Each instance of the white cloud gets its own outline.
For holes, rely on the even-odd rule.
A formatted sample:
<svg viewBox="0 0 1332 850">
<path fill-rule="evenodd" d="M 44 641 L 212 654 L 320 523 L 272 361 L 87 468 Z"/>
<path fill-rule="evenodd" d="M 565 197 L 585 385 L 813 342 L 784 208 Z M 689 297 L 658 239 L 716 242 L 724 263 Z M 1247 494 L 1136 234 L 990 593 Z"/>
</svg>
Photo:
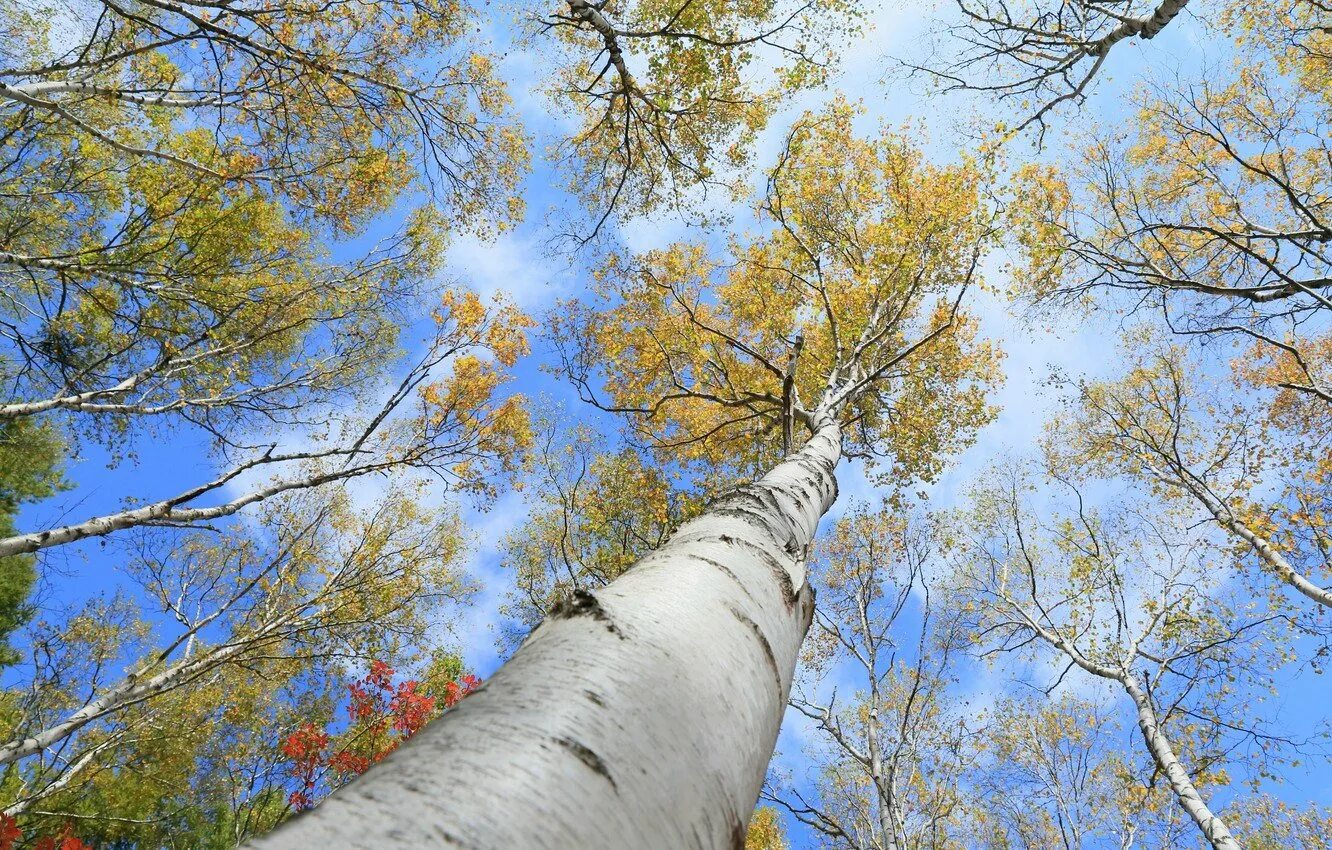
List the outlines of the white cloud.
<svg viewBox="0 0 1332 850">
<path fill-rule="evenodd" d="M 569 292 L 570 271 L 564 262 L 549 255 L 540 236 L 534 234 L 505 233 L 489 241 L 471 235 L 460 237 L 450 244 L 446 258 L 446 275 L 487 297 L 502 293 L 521 307 L 530 309 L 547 305 L 559 294 Z"/>
<path fill-rule="evenodd" d="M 485 512 L 473 510 L 464 513 L 465 526 L 469 529 L 472 547 L 466 573 L 480 584 L 480 590 L 452 626 L 461 643 L 460 649 L 466 663 L 485 677 L 503 662 L 498 647 L 499 628 L 503 621 L 500 609 L 514 585 L 513 574 L 501 568 L 500 559 L 503 538 L 527 519 L 527 509 L 519 492 L 508 492 Z"/>
</svg>

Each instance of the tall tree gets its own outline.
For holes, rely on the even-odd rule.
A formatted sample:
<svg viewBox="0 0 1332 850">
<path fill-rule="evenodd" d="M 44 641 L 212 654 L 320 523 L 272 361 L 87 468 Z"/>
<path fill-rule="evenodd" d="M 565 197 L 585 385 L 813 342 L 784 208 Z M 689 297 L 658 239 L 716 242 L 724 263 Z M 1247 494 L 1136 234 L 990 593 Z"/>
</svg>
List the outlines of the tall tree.
<svg viewBox="0 0 1332 850">
<path fill-rule="evenodd" d="M 977 750 L 965 779 L 976 845 L 988 848 L 1045 847 L 1079 850 L 1083 848 L 1178 847 L 1189 844 L 1197 829 L 1183 820 L 1169 793 L 1163 792 L 1152 771 L 1137 771 L 1133 760 L 1118 751 L 1123 731 L 1114 714 L 1096 699 L 1079 698 L 1065 693 L 1001 699 L 983 716 L 982 731 L 972 739 Z"/>
<path fill-rule="evenodd" d="M 933 601 L 925 571 L 935 549 L 925 520 L 905 520 L 900 506 L 886 506 L 878 512 L 861 507 L 842 517 L 825 535 L 810 573 L 818 598 L 814 628 L 806 654 L 809 668 L 821 675 L 807 685 L 798 686 L 791 705 L 814 723 L 822 744 L 811 751 L 817 797 L 810 799 L 795 786 L 777 791 L 776 799 L 819 836 L 820 846 L 845 850 L 914 850 L 959 847 L 956 828 L 966 821 L 961 777 L 967 766 L 971 722 L 947 696 L 959 635 Z M 834 688 L 821 700 L 812 691 L 824 675 L 846 682 L 843 666 L 850 667 L 854 691 L 842 705 Z"/>
<path fill-rule="evenodd" d="M 476 14 L 464 3 L 394 0 L 366 5 L 343 2 L 316 6 L 152 0 L 141 9 L 103 0 L 87 5 L 61 0 L 5 3 L 5 16 L 14 23 L 0 32 L 0 58 L 4 66 L 0 97 L 9 107 L 6 145 L 20 151 L 39 137 L 81 139 L 95 159 L 170 166 L 171 182 L 204 190 L 213 185 L 246 187 L 290 201 L 302 214 L 350 233 L 370 215 L 388 208 L 422 165 L 438 197 L 476 226 L 508 213 L 514 166 L 524 162 L 523 141 L 501 117 L 507 102 L 486 55 L 468 42 Z M 77 174 L 66 165 L 31 156 L 39 150 L 30 146 L 9 173 L 56 181 Z M 79 271 L 86 259 L 101 267 L 93 256 L 5 258 L 18 268 Z M 193 126 L 197 132 L 175 133 L 179 126 Z M 66 188 L 92 188 L 75 179 Z"/>
<path fill-rule="evenodd" d="M 851 132 L 852 109 L 843 104 L 799 122 L 771 175 L 762 210 L 770 231 L 732 246 L 731 263 L 708 262 L 702 248 L 681 246 L 617 264 L 633 274 L 605 276 L 607 302 L 581 308 L 566 343 L 575 380 L 592 389 L 584 364 L 606 368 L 611 407 L 629 411 L 636 435 L 685 464 L 720 462 L 731 468 L 769 471 L 723 496 L 612 583 L 558 607 L 480 691 L 324 805 L 254 843 L 254 847 L 295 847 L 325 840 L 367 845 L 444 840 L 493 847 L 534 845 L 671 847 L 740 845 L 763 779 L 813 605 L 804 564 L 818 521 L 836 496 L 835 468 L 845 452 L 887 459 L 899 480 L 930 476 L 992 413 L 984 398 L 997 358 L 960 305 L 993 234 L 993 213 L 983 201 L 984 170 L 975 163 L 931 167 L 905 139 L 889 133 L 864 141 Z M 803 445 L 782 460 L 785 418 L 809 432 Z M 437 794 L 444 767 L 469 779 Z"/>
<path fill-rule="evenodd" d="M 957 587 L 977 638 L 988 652 L 1031 651 L 1054 654 L 1053 688 L 1072 672 L 1112 685 L 1132 709 L 1143 747 L 1202 836 L 1217 850 L 1239 850 L 1235 832 L 1204 795 L 1208 779 L 1223 777 L 1229 754 L 1241 748 L 1257 762 L 1287 758 L 1295 738 L 1274 732 L 1247 708 L 1254 694 L 1270 686 L 1271 641 L 1278 641 L 1281 616 L 1234 594 L 1217 576 L 1229 555 L 1191 534 L 1189 524 L 1167 507 L 1143 501 L 1097 508 L 1076 472 L 1053 454 L 1044 467 L 1047 481 L 1067 491 L 1067 508 L 1057 503 L 1034 506 L 1034 480 L 1009 472 L 977 492 L 967 530 L 959 532 Z"/>
<path fill-rule="evenodd" d="M 45 422 L 74 440 L 119 444 L 180 429 L 212 440 L 219 474 L 163 500 L 65 525 L 5 536 L 0 556 L 26 553 L 147 524 L 187 524 L 222 517 L 274 495 L 402 466 L 418 466 L 475 486 L 484 459 L 514 448 L 486 444 L 485 431 L 518 433 L 489 373 L 520 354 L 525 320 L 509 307 L 488 308 L 465 294 L 432 288 L 447 229 L 491 231 L 521 213 L 509 196 L 526 162 L 522 139 L 501 117 L 507 104 L 485 57 L 467 46 L 467 7 L 408 3 L 311 7 L 152 3 L 145 8 L 39 2 L 6 7 L 22 25 L 0 31 L 0 139 L 5 155 L 0 171 L 0 370 L 7 387 L 0 422 Z M 396 233 L 351 259 L 331 262 L 327 242 L 360 234 L 411 186 L 432 191 L 434 201 L 407 215 Z M 438 333 L 404 375 L 397 363 L 399 332 L 423 304 L 435 309 Z M 261 474 L 274 477 L 204 509 L 196 505 Z M 278 449 L 295 429 L 317 446 L 307 451 Z M 392 370 L 401 373 L 396 393 L 369 383 Z M 447 362 L 455 374 L 439 384 L 428 374 Z M 418 156 L 432 164 L 413 185 Z M 72 23 L 64 38 L 51 31 L 59 20 Z M 401 424 L 418 402 L 415 425 Z"/>
<path fill-rule="evenodd" d="M 163 768 L 178 755 L 181 769 L 192 777 L 198 750 L 226 716 L 242 716 L 270 696 L 248 691 L 263 680 L 248 681 L 251 669 L 264 670 L 273 690 L 302 677 L 336 675 L 337 664 L 409 660 L 452 602 L 461 601 L 468 590 L 456 568 L 461 546 L 457 520 L 446 512 L 432 515 L 401 495 L 365 511 L 354 509 L 345 493 L 323 491 L 275 501 L 260 519 L 272 530 L 272 540 L 257 539 L 252 526 L 181 538 L 173 534 L 146 535 L 129 567 L 137 592 L 93 602 L 65 618 L 40 623 L 31 637 L 32 661 L 20 685 L 6 691 L 0 762 L 8 766 L 5 815 L 36 811 L 59 814 L 61 805 L 79 805 L 107 767 L 154 757 L 142 751 L 159 751 Z M 155 625 L 138 598 L 150 600 L 176 622 L 174 633 Z M 227 686 L 238 689 L 235 703 L 226 695 Z M 179 714 L 194 721 L 165 722 Z"/>
<path fill-rule="evenodd" d="M 940 592 L 941 530 L 934 518 L 903 519 L 899 506 L 854 510 L 827 531 L 812 573 L 819 600 L 814 632 L 806 647 L 807 664 L 818 676 L 800 684 L 791 704 L 813 721 L 804 770 L 778 771 L 771 795 L 809 829 L 814 844 L 834 850 L 1006 850 L 1013 848 L 1175 847 L 1187 845 L 1197 828 L 1186 822 L 1150 768 L 1140 771 L 1137 758 L 1119 751 L 1123 730 L 1114 711 L 1100 697 L 1025 692 L 1013 697 L 995 687 L 1013 668 L 997 669 L 986 686 L 976 687 L 980 671 L 967 666 L 964 622 L 972 616 L 964 601 Z"/>
<path fill-rule="evenodd" d="M 1271 411 L 1269 398 L 1246 383 L 1212 376 L 1182 346 L 1157 343 L 1139 347 L 1125 374 L 1114 379 L 1080 385 L 1073 409 L 1056 423 L 1078 454 L 1105 470 L 1126 473 L 1196 507 L 1199 514 L 1233 541 L 1239 551 L 1251 553 L 1250 581 L 1258 593 L 1272 592 L 1255 574 L 1271 576 L 1291 590 L 1297 611 L 1305 603 L 1332 609 L 1332 542 L 1328 538 L 1330 484 L 1326 449 L 1329 436 L 1320 417 L 1309 414 L 1290 422 L 1290 410 Z M 1315 625 L 1317 616 L 1303 619 Z M 1295 408 L 1307 414 L 1306 405 Z"/>
</svg>

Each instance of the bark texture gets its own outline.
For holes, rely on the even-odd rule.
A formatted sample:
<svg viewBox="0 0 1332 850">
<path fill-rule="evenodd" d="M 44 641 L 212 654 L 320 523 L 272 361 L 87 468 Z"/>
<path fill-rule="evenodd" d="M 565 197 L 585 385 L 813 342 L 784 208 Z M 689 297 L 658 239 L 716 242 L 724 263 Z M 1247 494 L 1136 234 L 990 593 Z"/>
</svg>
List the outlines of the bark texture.
<svg viewBox="0 0 1332 850">
<path fill-rule="evenodd" d="M 320 806 L 246 846 L 256 849 L 453 847 L 502 850 L 538 848 L 667 850 L 741 848 L 777 737 L 802 640 L 811 622 L 814 596 L 805 579 L 805 555 L 820 519 L 837 496 L 834 468 L 840 456 L 840 429 L 826 419 L 805 446 L 762 478 L 725 496 L 610 585 L 557 608 L 485 686 L 355 782 L 336 792 Z"/>
<path fill-rule="evenodd" d="M 1123 686 L 1134 702 L 1140 731 L 1158 768 L 1166 775 L 1180 805 L 1197 825 L 1215 850 L 1241 850 L 1239 843 L 1235 840 L 1224 821 L 1212 812 L 1192 782 L 1165 735 L 1161 732 L 1154 707 L 1140 684 L 1133 677 L 1125 675 L 1122 680 Z"/>
</svg>

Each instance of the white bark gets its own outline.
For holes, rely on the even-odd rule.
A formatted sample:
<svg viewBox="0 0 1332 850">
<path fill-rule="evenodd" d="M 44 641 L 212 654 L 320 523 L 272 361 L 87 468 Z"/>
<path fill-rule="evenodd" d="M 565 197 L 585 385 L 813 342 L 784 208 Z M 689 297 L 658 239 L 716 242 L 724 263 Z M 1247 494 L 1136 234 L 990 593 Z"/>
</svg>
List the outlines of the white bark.
<svg viewBox="0 0 1332 850">
<path fill-rule="evenodd" d="M 57 80 L 20 84 L 0 84 L 0 96 L 11 97 L 22 95 L 29 97 L 46 97 L 56 94 L 75 94 L 123 101 L 141 105 L 184 108 L 227 105 L 232 101 L 217 96 L 199 97 L 184 97 L 168 90 L 145 95 L 83 81 L 67 80 Z"/>
<path fill-rule="evenodd" d="M 32 793 L 25 793 L 8 806 L 2 812 L 10 817 L 15 817 L 29 810 L 32 806 L 65 788 L 88 767 L 94 763 L 94 759 L 120 741 L 121 734 L 114 734 L 105 740 L 82 752 L 54 777 Z"/>
<path fill-rule="evenodd" d="M 665 850 L 741 847 L 778 733 L 800 646 L 813 613 L 813 595 L 805 579 L 804 559 L 818 522 L 836 496 L 834 469 L 840 455 L 840 429 L 826 418 L 807 445 L 760 480 L 724 497 L 609 586 L 557 608 L 483 688 L 313 811 L 246 845 L 255 850 L 328 846 L 382 850 L 395 847 L 546 848 Z"/>
<path fill-rule="evenodd" d="M 70 112 L 60 103 L 28 94 L 21 87 L 0 82 L 0 97 L 35 108 L 51 112 L 93 137 L 120 152 L 136 157 L 150 157 L 173 163 L 210 177 L 223 181 L 227 179 L 224 175 L 207 167 L 163 151 L 144 148 L 122 142 L 87 123 Z"/>
<path fill-rule="evenodd" d="M 0 557 L 28 553 L 144 525 L 187 525 L 234 515 L 242 509 L 287 492 L 317 488 L 326 484 L 411 466 L 427 468 L 456 452 L 460 456 L 476 447 L 470 434 L 456 435 L 447 446 L 437 445 L 438 434 L 423 434 L 410 446 L 387 454 L 372 455 L 364 446 L 412 394 L 433 368 L 460 349 L 452 346 L 441 354 L 433 350 L 409 372 L 367 425 L 336 447 L 315 451 L 276 453 L 274 445 L 261 455 L 238 464 L 212 480 L 170 498 L 67 525 L 0 538 Z M 280 478 L 220 504 L 206 507 L 189 507 L 191 503 L 218 492 L 246 474 L 298 464 L 324 464 L 289 478 Z M 341 467 L 328 465 L 342 459 Z"/>
<path fill-rule="evenodd" d="M 1160 33 L 1187 5 L 1188 0 L 1164 0 L 1150 15 L 1126 18 L 1116 27 L 1104 36 L 1090 43 L 1087 54 L 1104 57 L 1114 45 L 1126 39 L 1135 37 L 1145 40 L 1150 40 Z"/>
<path fill-rule="evenodd" d="M 1262 561 L 1275 571 L 1280 579 L 1307 598 L 1323 606 L 1332 608 L 1332 591 L 1313 582 L 1295 568 L 1284 555 L 1271 544 L 1269 540 L 1253 531 L 1247 524 L 1238 519 L 1230 509 L 1200 488 L 1188 487 L 1219 524 L 1249 544 Z"/>
<path fill-rule="evenodd" d="M 1211 811 L 1191 781 L 1188 774 L 1176 756 L 1171 745 L 1159 728 L 1154 707 L 1146 693 L 1132 676 L 1125 675 L 1120 681 L 1135 704 L 1139 729 L 1158 768 L 1166 775 L 1180 805 L 1194 821 L 1215 850 L 1242 850 L 1223 821 Z"/>
<path fill-rule="evenodd" d="M 170 664 L 155 674 L 147 675 L 153 665 L 149 664 L 135 670 L 56 724 L 24 737 L 0 744 L 0 765 L 5 765 L 39 753 L 71 736 L 87 725 L 130 706 L 147 701 L 159 695 L 195 680 L 200 676 L 275 639 L 281 632 L 283 626 L 296 627 L 303 621 L 286 622 L 293 619 L 290 611 L 283 616 L 275 619 L 241 641 L 222 644 L 198 655 L 188 656 Z M 198 630 L 192 629 L 187 638 L 192 639 Z M 171 649 L 186 641 L 184 636 Z"/>
<path fill-rule="evenodd" d="M 1186 467 L 1183 461 L 1152 445 L 1148 444 L 1161 455 L 1170 473 L 1151 465 L 1146 466 L 1154 477 L 1167 484 L 1181 488 L 1194 497 L 1221 527 L 1236 535 L 1251 547 L 1260 560 L 1274 571 L 1279 579 L 1307 598 L 1321 605 L 1332 608 L 1332 590 L 1318 585 L 1301 572 L 1265 537 L 1254 531 L 1247 523 L 1243 522 L 1225 502 L 1210 489 L 1205 480 Z"/>
<path fill-rule="evenodd" d="M 1127 664 L 1117 667 L 1099 663 L 1088 657 L 1074 644 L 1057 631 L 1047 628 L 1033 618 L 1009 596 L 1004 598 L 1035 635 L 1059 649 L 1079 667 L 1095 676 L 1118 682 L 1134 702 L 1139 729 L 1156 766 L 1166 775 L 1179 804 L 1194 821 L 1215 850 L 1241 850 L 1224 822 L 1212 812 L 1192 782 L 1187 771 L 1176 755 L 1171 744 L 1160 728 L 1155 709 L 1148 694 L 1129 671 Z M 1139 638 L 1126 655 L 1131 659 L 1137 657 Z M 1153 627 L 1168 608 L 1162 606 L 1161 613 L 1153 622 Z"/>
<path fill-rule="evenodd" d="M 289 491 L 315 488 L 325 484 L 382 471 L 394 467 L 394 461 L 373 462 L 326 472 L 311 473 L 294 479 L 279 480 L 221 504 L 208 507 L 185 507 L 184 504 L 216 491 L 246 472 L 269 465 L 354 455 L 354 450 L 338 449 L 328 451 L 266 455 L 257 460 L 240 464 L 216 479 L 177 496 L 135 508 L 93 518 L 83 522 L 0 539 L 0 557 L 28 553 L 138 526 L 197 523 L 233 515 L 244 508 Z"/>
</svg>

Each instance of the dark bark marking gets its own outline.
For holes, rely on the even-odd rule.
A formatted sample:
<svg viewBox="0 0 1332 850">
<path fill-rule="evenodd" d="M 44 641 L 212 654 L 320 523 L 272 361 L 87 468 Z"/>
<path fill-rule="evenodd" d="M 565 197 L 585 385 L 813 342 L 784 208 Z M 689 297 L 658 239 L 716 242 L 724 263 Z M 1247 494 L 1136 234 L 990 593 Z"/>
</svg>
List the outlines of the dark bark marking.
<svg viewBox="0 0 1332 850">
<path fill-rule="evenodd" d="M 838 488 L 835 472 L 836 463 L 817 460 L 807 455 L 795 457 L 795 462 L 805 471 L 817 480 L 823 480 L 829 483 L 832 494 L 832 501 L 836 500 Z"/>
<path fill-rule="evenodd" d="M 734 582 L 742 591 L 747 597 L 753 598 L 751 591 L 728 566 L 716 560 L 706 556 L 696 555 L 690 555 L 691 558 L 707 564 L 717 569 L 722 572 Z"/>
<path fill-rule="evenodd" d="M 748 626 L 759 642 L 775 680 L 778 700 L 783 701 L 784 686 L 773 648 L 759 625 L 738 609 L 732 607 L 731 612 L 738 620 Z"/>
<path fill-rule="evenodd" d="M 800 624 L 802 637 L 807 634 L 812 622 L 816 604 L 816 594 L 813 586 L 806 582 L 800 594 L 801 598 Z"/>
<path fill-rule="evenodd" d="M 733 820 L 731 830 L 731 846 L 732 850 L 745 850 L 748 830 L 748 826 L 745 820 L 741 817 L 732 812 Z"/>
<path fill-rule="evenodd" d="M 783 530 L 779 524 L 764 512 L 740 505 L 727 505 L 709 510 L 710 515 L 732 517 L 760 527 L 766 534 L 775 539 L 781 539 Z"/>
<path fill-rule="evenodd" d="M 555 742 L 567 749 L 585 765 L 594 772 L 606 779 L 618 794 L 618 787 L 603 760 L 594 752 L 584 745 L 576 741 L 563 737 L 555 738 Z"/>
<path fill-rule="evenodd" d="M 606 703 L 598 694 L 590 690 L 584 690 L 584 694 L 590 702 L 599 707 L 605 707 Z"/>
<path fill-rule="evenodd" d="M 786 552 L 793 557 L 795 557 L 801 554 L 804 547 L 802 547 L 794 535 L 792 535 L 787 539 L 784 547 Z"/>
<path fill-rule="evenodd" d="M 475 845 L 466 843 L 439 825 L 434 825 L 433 830 L 442 841 L 451 846 L 470 848 L 476 847 Z"/>
<path fill-rule="evenodd" d="M 788 608 L 793 607 L 796 601 L 797 595 L 790 576 L 784 564 L 772 553 L 743 538 L 735 538 L 722 534 L 719 539 L 723 543 L 740 545 L 749 549 L 767 565 L 778 583 L 782 597 Z"/>
<path fill-rule="evenodd" d="M 782 598 L 789 609 L 795 606 L 797 599 L 797 593 L 786 565 L 780 557 L 771 550 L 744 538 L 723 534 L 704 534 L 682 538 L 675 542 L 682 546 L 691 543 L 716 540 L 725 545 L 736 545 L 746 548 L 767 567 L 778 584 Z M 688 557 L 719 567 L 732 576 L 749 594 L 749 589 L 734 576 L 728 568 L 723 567 L 715 560 L 689 552 Z M 774 538 L 774 549 L 786 555 L 789 547 L 776 542 L 782 538 Z M 795 538 L 789 536 L 783 539 L 788 542 Z"/>
<path fill-rule="evenodd" d="M 586 616 L 603 623 L 608 631 L 625 641 L 627 637 L 618 627 L 593 593 L 582 589 L 576 589 L 570 598 L 562 600 L 553 606 L 548 616 L 552 619 L 569 619 L 581 616 Z"/>
<path fill-rule="evenodd" d="M 781 539 L 791 534 L 782 519 L 785 512 L 778 496 L 781 490 L 760 481 L 741 487 L 714 501 L 708 508 L 708 513 L 734 516 L 757 523 L 776 539 Z"/>
</svg>

